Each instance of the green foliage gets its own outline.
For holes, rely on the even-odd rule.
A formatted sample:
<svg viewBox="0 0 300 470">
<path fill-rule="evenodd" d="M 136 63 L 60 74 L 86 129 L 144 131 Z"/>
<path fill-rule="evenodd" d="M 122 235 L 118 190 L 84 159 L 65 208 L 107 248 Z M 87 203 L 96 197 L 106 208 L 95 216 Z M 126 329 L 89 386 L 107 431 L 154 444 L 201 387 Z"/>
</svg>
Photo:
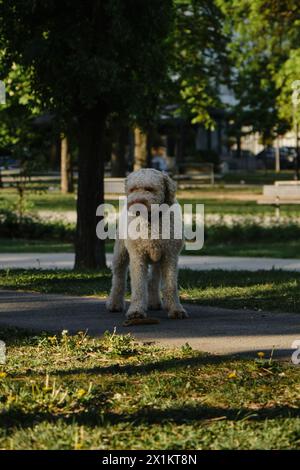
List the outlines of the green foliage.
<svg viewBox="0 0 300 470">
<path fill-rule="evenodd" d="M 32 75 L 30 71 L 19 65 L 13 63 L 8 71 L 5 69 L 3 62 L 4 58 L 2 52 L 0 64 L 0 78 L 4 82 L 6 91 L 6 103 L 0 105 L 0 139 L 1 143 L 0 152 L 5 154 L 9 154 L 14 158 L 20 161 L 24 171 L 29 172 L 46 164 L 46 159 L 52 137 L 50 128 L 39 128 L 35 123 L 36 118 L 42 109 L 41 103 L 33 93 L 31 86 Z"/>
<path fill-rule="evenodd" d="M 115 331 L 111 334 L 110 332 L 106 332 L 104 335 L 105 346 L 108 354 L 115 356 L 129 356 L 138 353 L 138 349 L 133 336 L 129 334 L 125 335 L 118 335 Z"/>
<path fill-rule="evenodd" d="M 295 106 L 292 101 L 293 87 L 295 81 L 299 80 L 300 74 L 300 49 L 295 49 L 290 51 L 289 57 L 283 65 L 277 75 L 276 80 L 277 87 L 280 92 L 277 100 L 281 116 L 286 119 L 292 124 L 295 122 L 300 122 L 300 108 L 299 104 Z M 299 92 L 298 99 L 299 103 L 300 92 L 300 88 L 299 83 L 297 87 Z"/>
<path fill-rule="evenodd" d="M 103 202 L 104 146 L 104 133 L 111 115 L 125 116 L 130 123 L 135 122 L 142 126 L 153 122 L 158 106 L 161 90 L 166 80 L 169 61 L 167 40 L 173 19 L 172 0 L 154 0 L 143 2 L 136 0 L 64 0 L 46 0 L 42 2 L 34 0 L 18 0 L 11 2 L 0 0 L 0 44 L 5 52 L 3 61 L 10 66 L 15 62 L 30 70 L 32 87 L 42 103 L 53 113 L 62 130 L 68 134 L 72 132 L 75 141 L 78 145 L 78 184 L 76 248 L 75 266 L 90 268 L 105 265 L 104 243 L 97 239 L 94 227 L 96 208 Z"/>
<path fill-rule="evenodd" d="M 180 113 L 190 116 L 192 123 L 201 123 L 208 127 L 213 127 L 214 123 L 211 113 L 213 108 L 221 105 L 219 98 L 219 89 L 220 79 L 226 68 L 226 59 L 225 52 L 227 39 L 222 29 L 223 16 L 215 1 L 207 0 L 176 0 L 175 5 L 175 28 L 173 40 L 174 58 L 172 76 L 175 87 L 179 94 L 176 98 L 180 108 Z"/>
<path fill-rule="evenodd" d="M 22 214 L 22 216 L 18 213 L 6 208 L 0 208 L 0 238 L 20 238 L 40 240 L 56 240 L 72 242 L 74 241 L 75 233 L 75 228 L 70 224 L 66 224 L 62 222 L 46 221 L 48 222 L 42 221 L 39 217 L 32 215 L 26 215 Z"/>
<path fill-rule="evenodd" d="M 300 36 L 299 31 L 299 19 L 295 2 L 288 0 L 279 1 L 273 0 L 216 0 L 225 16 L 226 20 L 225 28 L 232 31 L 232 38 L 228 49 L 232 62 L 233 72 L 232 87 L 238 100 L 237 105 L 232 108 L 233 120 L 233 133 L 240 134 L 242 126 L 249 126 L 246 132 L 257 131 L 261 133 L 264 141 L 271 140 L 279 134 L 283 134 L 292 125 L 291 98 L 292 91 L 290 87 L 291 75 L 295 81 L 299 75 L 299 65 L 296 59 Z"/>
<path fill-rule="evenodd" d="M 2 44 L 5 49 L 5 60 L 8 64 L 14 61 L 23 65 L 31 71 L 32 85 L 37 95 L 46 107 L 56 110 L 58 118 L 65 118 L 71 126 L 70 119 L 89 109 L 100 107 L 107 112 L 126 112 L 127 116 L 137 116 L 141 119 L 152 119 L 159 88 L 164 81 L 167 64 L 167 56 L 166 37 L 172 23 L 172 2 L 155 0 L 142 3 L 136 0 L 124 2 L 120 0 L 93 1 L 69 0 L 64 1 L 50 0 L 39 2 L 32 0 L 17 1 L 13 3 L 0 1 L 0 23 Z"/>
<path fill-rule="evenodd" d="M 292 222 L 288 224 L 272 224 L 268 227 L 264 226 L 258 222 L 253 222 L 245 220 L 245 223 L 239 222 L 234 223 L 230 226 L 220 223 L 209 225 L 211 226 L 205 228 L 205 237 L 207 244 L 211 245 L 215 243 L 242 243 L 261 241 L 267 241 L 270 243 L 284 241 L 294 241 L 299 239 L 300 235 L 300 224 Z"/>
</svg>

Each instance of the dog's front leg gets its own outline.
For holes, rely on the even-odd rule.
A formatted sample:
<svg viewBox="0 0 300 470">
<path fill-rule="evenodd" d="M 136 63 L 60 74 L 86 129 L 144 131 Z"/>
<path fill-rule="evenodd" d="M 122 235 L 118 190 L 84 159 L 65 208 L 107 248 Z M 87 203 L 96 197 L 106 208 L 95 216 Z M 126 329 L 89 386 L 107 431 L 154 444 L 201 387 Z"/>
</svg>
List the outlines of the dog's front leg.
<svg viewBox="0 0 300 470">
<path fill-rule="evenodd" d="M 181 304 L 179 299 L 177 285 L 177 276 L 178 272 L 177 265 L 177 258 L 171 256 L 164 258 L 161 262 L 161 266 L 163 285 L 162 284 L 163 304 L 164 308 L 167 310 L 169 318 L 187 318 L 188 314 Z"/>
<path fill-rule="evenodd" d="M 111 292 L 106 304 L 108 311 L 115 312 L 123 311 L 125 307 L 125 303 L 124 298 L 126 288 L 127 272 L 129 261 L 129 256 L 123 240 L 117 239 L 115 243 L 114 250 L 113 260 L 112 265 L 112 271 L 113 275 Z"/>
<path fill-rule="evenodd" d="M 130 266 L 131 288 L 131 303 L 126 315 L 128 319 L 129 318 L 141 318 L 146 317 L 147 313 L 147 300 L 148 296 L 147 289 L 147 281 L 148 267 L 146 261 L 140 256 L 136 254 L 130 254 Z"/>
</svg>

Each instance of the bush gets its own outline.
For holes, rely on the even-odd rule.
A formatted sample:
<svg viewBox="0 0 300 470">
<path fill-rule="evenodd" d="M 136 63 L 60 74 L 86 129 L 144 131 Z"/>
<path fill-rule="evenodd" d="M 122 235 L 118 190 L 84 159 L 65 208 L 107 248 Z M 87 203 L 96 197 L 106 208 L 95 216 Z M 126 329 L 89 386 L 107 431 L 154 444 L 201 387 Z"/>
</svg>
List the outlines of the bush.
<svg viewBox="0 0 300 470">
<path fill-rule="evenodd" d="M 295 240 L 299 240 L 300 236 L 300 227 L 291 225 L 288 227 L 262 227 L 258 225 L 235 225 L 232 227 L 225 226 L 223 225 L 207 227 L 205 231 L 205 242 L 211 245 L 215 243 L 248 243 L 261 241 L 278 242 Z"/>
<path fill-rule="evenodd" d="M 238 216 L 227 216 L 223 217 L 214 215 L 206 217 L 205 228 L 205 244 L 211 245 L 217 243 L 248 243 L 262 241 L 271 243 L 278 242 L 300 240 L 300 220 L 293 220 L 283 219 L 279 221 L 271 218 L 247 217 L 242 218 Z M 45 221 L 34 215 L 28 215 L 20 217 L 17 213 L 6 208 L 0 208 L 0 238 L 17 238 L 37 240 L 44 240 L 59 241 L 73 243 L 75 239 L 75 225 L 61 221 Z"/>
<path fill-rule="evenodd" d="M 237 217 L 232 217 L 232 220 L 226 220 L 221 217 L 211 223 L 206 221 L 205 228 L 205 242 L 210 245 L 217 243 L 254 243 L 259 241 L 274 242 L 281 242 L 286 241 L 299 240 L 300 236 L 300 226 L 299 221 L 281 220 L 264 219 L 245 217 L 244 220 L 237 220 Z"/>
<path fill-rule="evenodd" d="M 67 242 L 74 242 L 75 236 L 75 227 L 71 224 L 66 224 L 60 221 L 43 221 L 39 218 L 35 216 L 30 216 L 28 215 L 20 217 L 14 212 L 5 208 L 0 208 L 0 238 L 20 238 L 25 239 L 48 240 L 57 240 Z"/>
</svg>

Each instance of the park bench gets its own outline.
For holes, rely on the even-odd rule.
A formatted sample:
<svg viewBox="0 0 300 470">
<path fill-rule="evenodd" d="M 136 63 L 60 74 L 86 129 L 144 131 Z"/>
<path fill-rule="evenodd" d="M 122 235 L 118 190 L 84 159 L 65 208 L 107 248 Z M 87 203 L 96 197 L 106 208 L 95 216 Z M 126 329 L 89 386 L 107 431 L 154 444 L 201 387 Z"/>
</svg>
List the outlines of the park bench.
<svg viewBox="0 0 300 470">
<path fill-rule="evenodd" d="M 208 182 L 213 185 L 215 180 L 214 167 L 213 163 L 186 162 L 178 165 L 180 173 L 174 175 L 174 179 L 178 182 L 178 186 L 180 189 L 193 188 L 199 186 L 203 181 Z"/>
<path fill-rule="evenodd" d="M 104 194 L 107 195 L 120 195 L 125 194 L 125 178 L 121 177 L 105 177 L 104 180 Z"/>
<path fill-rule="evenodd" d="M 60 174 L 58 173 L 46 175 L 34 175 L 25 177 L 20 174 L 20 170 L 3 170 L 1 175 L 2 177 L 2 182 L 4 186 L 12 187 L 16 185 L 20 182 L 25 182 L 27 186 L 33 183 L 38 183 L 43 184 L 45 189 L 48 189 L 47 183 L 51 183 L 54 184 L 60 182 Z M 105 177 L 104 180 L 104 193 L 108 195 L 116 195 L 125 193 L 125 188 L 124 184 L 125 178 Z M 77 173 L 73 176 L 77 179 Z"/>
<path fill-rule="evenodd" d="M 257 201 L 258 204 L 270 204 L 274 205 L 287 204 L 300 204 L 300 181 L 277 181 L 272 185 L 263 185 L 263 194 Z"/>
</svg>

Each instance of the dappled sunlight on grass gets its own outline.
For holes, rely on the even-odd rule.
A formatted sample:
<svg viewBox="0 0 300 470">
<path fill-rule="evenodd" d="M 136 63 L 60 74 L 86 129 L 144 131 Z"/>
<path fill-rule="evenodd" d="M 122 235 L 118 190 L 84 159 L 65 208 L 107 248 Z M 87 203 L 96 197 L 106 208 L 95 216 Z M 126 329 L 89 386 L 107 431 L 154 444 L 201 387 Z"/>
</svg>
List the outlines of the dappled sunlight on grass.
<svg viewBox="0 0 300 470">
<path fill-rule="evenodd" d="M 179 288 L 181 297 L 184 301 L 227 308 L 242 308 L 296 312 L 300 312 L 300 273 L 275 270 L 271 271 L 259 271 L 255 272 L 245 271 L 224 271 L 220 270 L 206 271 L 195 271 L 187 269 L 181 269 L 179 275 Z M 97 295 L 104 298 L 108 295 L 111 283 L 111 273 L 110 269 L 86 272 L 63 270 L 12 270 L 8 269 L 0 271 L 0 288 L 24 290 L 47 293 L 56 293 L 76 295 Z"/>
<path fill-rule="evenodd" d="M 7 338 L 8 350 L 8 363 L 0 368 L 0 448 L 22 449 L 26 448 L 37 449 L 128 449 L 151 448 L 167 449 L 272 448 L 298 447 L 300 431 L 299 394 L 299 374 L 297 368 L 262 357 L 252 360 L 233 359 L 210 356 L 192 350 L 188 345 L 176 350 L 168 350 L 138 343 L 129 335 L 106 334 L 100 339 L 91 339 L 83 332 L 71 337 L 66 330 L 59 335 L 41 334 L 37 335 L 12 329 L 0 331 L 1 338 Z"/>
</svg>

